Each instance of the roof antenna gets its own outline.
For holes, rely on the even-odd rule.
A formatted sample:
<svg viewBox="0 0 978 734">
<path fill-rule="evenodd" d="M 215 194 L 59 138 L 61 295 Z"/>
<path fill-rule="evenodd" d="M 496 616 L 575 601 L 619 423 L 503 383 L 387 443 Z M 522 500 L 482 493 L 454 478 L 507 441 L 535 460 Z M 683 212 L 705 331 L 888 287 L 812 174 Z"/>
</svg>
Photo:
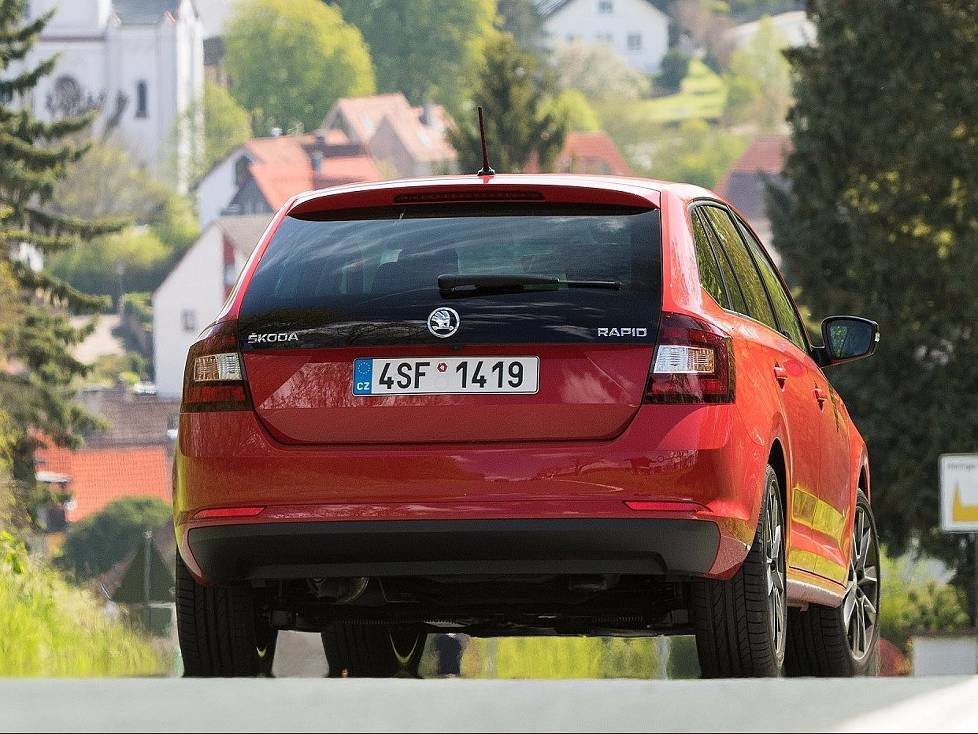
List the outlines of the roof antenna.
<svg viewBox="0 0 978 734">
<path fill-rule="evenodd" d="M 482 154 L 482 167 L 477 174 L 479 176 L 491 176 L 495 174 L 494 170 L 489 164 L 484 125 L 483 107 L 479 106 L 478 111 L 479 125 Z"/>
</svg>

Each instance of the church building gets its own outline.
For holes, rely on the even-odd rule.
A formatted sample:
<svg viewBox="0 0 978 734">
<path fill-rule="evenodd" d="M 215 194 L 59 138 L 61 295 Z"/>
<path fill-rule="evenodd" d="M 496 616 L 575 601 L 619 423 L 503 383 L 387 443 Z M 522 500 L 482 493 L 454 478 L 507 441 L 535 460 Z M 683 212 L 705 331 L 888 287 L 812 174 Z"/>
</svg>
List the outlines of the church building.
<svg viewBox="0 0 978 734">
<path fill-rule="evenodd" d="M 32 52 L 31 64 L 58 55 L 55 72 L 42 80 L 27 101 L 36 116 L 49 120 L 98 108 L 99 114 L 95 129 L 100 134 L 110 127 L 109 139 L 129 151 L 136 162 L 185 190 L 194 146 L 199 145 L 202 126 L 192 122 L 202 115 L 203 67 L 203 30 L 193 0 L 31 0 L 28 5 L 31 19 L 55 9 L 55 13 Z"/>
</svg>

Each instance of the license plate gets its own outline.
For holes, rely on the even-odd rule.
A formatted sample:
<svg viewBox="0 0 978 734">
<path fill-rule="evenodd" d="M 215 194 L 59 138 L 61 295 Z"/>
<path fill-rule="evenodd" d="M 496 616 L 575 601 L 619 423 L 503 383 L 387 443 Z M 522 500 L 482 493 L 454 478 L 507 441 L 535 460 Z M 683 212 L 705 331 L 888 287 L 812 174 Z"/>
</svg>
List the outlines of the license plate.
<svg viewBox="0 0 978 734">
<path fill-rule="evenodd" d="M 539 387 L 539 357 L 487 357 L 469 358 L 447 357 L 385 359 L 358 358 L 354 360 L 353 395 L 365 396 L 419 394 L 535 394 Z"/>
</svg>

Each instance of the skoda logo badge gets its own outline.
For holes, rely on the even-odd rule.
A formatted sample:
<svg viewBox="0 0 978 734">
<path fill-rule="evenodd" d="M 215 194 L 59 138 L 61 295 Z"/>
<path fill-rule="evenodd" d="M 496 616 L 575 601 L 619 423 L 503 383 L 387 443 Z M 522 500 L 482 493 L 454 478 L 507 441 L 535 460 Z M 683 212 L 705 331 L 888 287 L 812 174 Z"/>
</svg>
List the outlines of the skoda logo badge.
<svg viewBox="0 0 978 734">
<path fill-rule="evenodd" d="M 427 322 L 427 326 L 430 332 L 435 336 L 441 338 L 445 338 L 450 337 L 456 333 L 460 325 L 460 316 L 453 308 L 441 307 L 434 310 L 429 316 Z"/>
</svg>

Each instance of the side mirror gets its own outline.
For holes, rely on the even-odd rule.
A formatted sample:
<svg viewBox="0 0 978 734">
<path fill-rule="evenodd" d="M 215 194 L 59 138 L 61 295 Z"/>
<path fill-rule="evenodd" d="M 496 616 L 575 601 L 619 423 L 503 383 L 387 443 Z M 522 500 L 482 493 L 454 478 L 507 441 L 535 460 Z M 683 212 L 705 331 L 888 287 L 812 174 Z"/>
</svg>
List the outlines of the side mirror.
<svg viewBox="0 0 978 734">
<path fill-rule="evenodd" d="M 824 346 L 822 347 L 823 365 L 827 366 L 843 363 L 872 355 L 875 351 L 880 337 L 878 323 L 867 319 L 850 316 L 832 316 L 823 320 L 821 327 Z"/>
</svg>

